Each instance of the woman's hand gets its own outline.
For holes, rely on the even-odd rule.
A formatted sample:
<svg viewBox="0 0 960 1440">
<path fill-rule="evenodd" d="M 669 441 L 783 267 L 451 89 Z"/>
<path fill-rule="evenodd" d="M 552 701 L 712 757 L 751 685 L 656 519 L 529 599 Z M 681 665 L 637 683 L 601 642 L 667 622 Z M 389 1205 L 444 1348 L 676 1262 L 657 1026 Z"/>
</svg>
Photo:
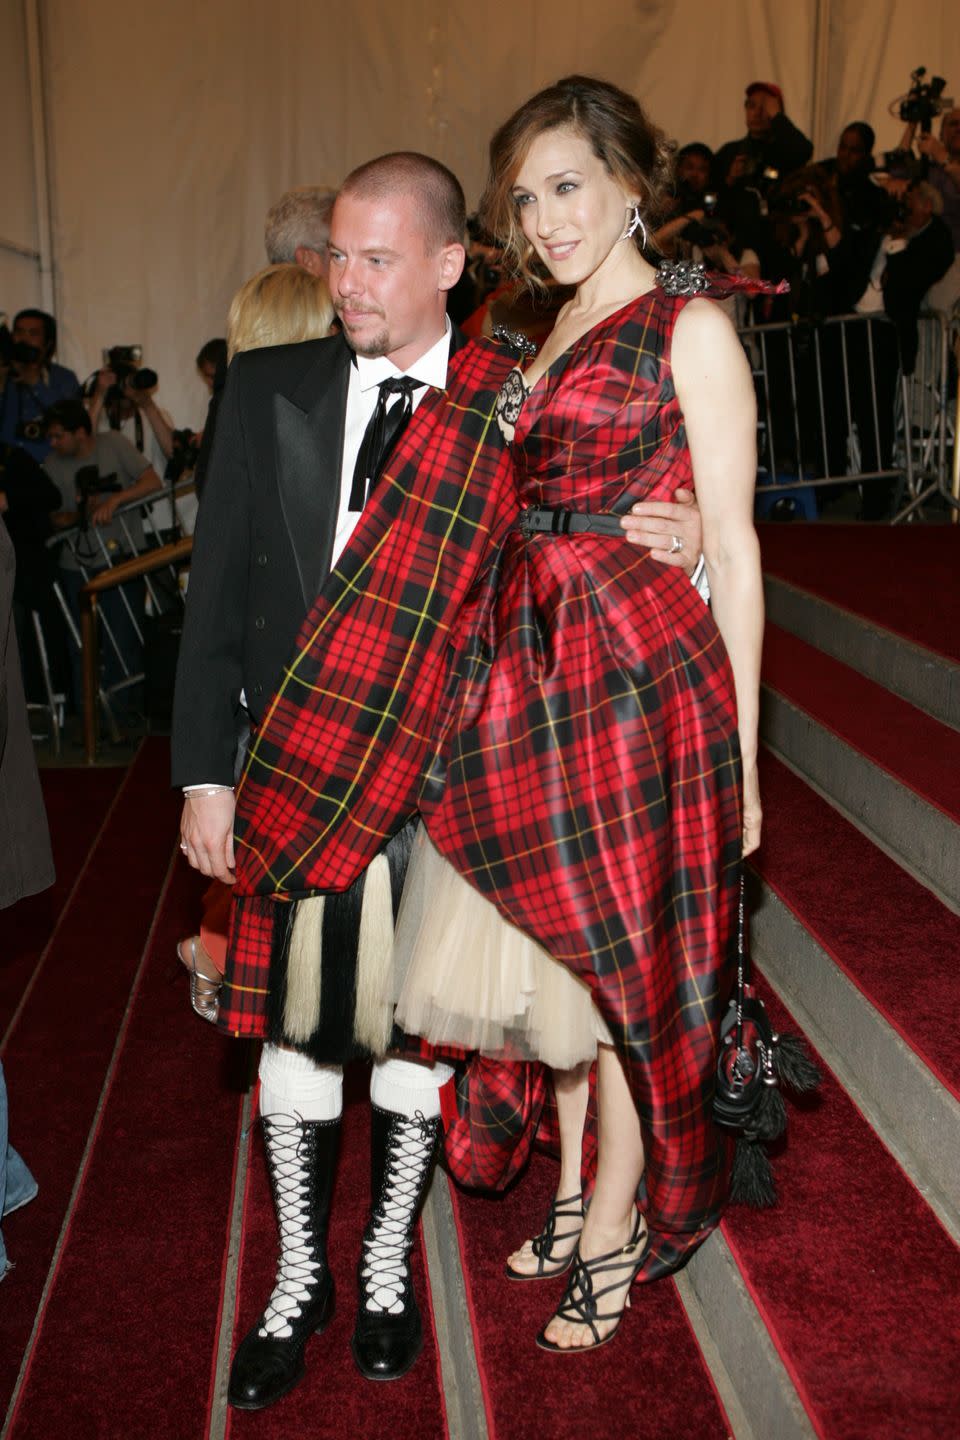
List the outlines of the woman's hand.
<svg viewBox="0 0 960 1440">
<path fill-rule="evenodd" d="M 762 815 L 757 764 L 754 762 L 750 765 L 745 765 L 743 777 L 743 854 L 745 858 L 759 847 L 761 835 Z"/>
</svg>

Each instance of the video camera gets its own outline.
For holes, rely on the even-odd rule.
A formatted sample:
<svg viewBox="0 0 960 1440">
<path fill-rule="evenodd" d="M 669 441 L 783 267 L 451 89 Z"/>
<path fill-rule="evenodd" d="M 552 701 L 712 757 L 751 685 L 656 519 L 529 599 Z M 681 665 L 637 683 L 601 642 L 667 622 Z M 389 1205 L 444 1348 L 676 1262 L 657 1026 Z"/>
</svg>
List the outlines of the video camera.
<svg viewBox="0 0 960 1440">
<path fill-rule="evenodd" d="M 728 231 L 722 220 L 717 218 L 718 194 L 709 191 L 704 193 L 699 204 L 693 208 L 702 208 L 704 212 L 703 220 L 690 222 L 683 228 L 682 239 L 703 249 L 710 247 L 728 238 Z"/>
<path fill-rule="evenodd" d="M 142 365 L 142 345 L 116 345 L 102 350 L 103 367 L 111 370 L 116 376 L 116 383 L 109 387 L 104 398 L 106 404 L 114 404 L 125 398 L 125 388 L 128 384 L 134 390 L 150 390 L 158 384 L 158 373 Z M 84 394 L 89 398 L 96 390 L 97 374 L 93 374 L 84 385 Z"/>
<path fill-rule="evenodd" d="M 918 124 L 922 132 L 929 134 L 933 119 L 942 111 L 952 108 L 953 101 L 942 96 L 947 82 L 943 77 L 933 76 L 929 81 L 925 81 L 926 69 L 921 66 L 911 72 L 911 88 L 899 105 L 899 116 L 905 123 Z"/>
<path fill-rule="evenodd" d="M 92 496 L 118 492 L 123 488 L 115 472 L 101 477 L 97 464 L 92 464 L 79 468 L 76 474 L 78 527 L 81 532 L 86 532 L 89 527 L 89 503 Z"/>
</svg>

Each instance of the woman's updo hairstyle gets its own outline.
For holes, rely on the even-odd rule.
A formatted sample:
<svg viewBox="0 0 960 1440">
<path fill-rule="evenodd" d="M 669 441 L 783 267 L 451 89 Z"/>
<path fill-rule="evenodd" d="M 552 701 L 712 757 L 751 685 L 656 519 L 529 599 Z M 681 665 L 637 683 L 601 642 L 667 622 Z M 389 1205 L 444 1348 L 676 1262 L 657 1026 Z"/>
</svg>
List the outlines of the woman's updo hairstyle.
<svg viewBox="0 0 960 1440">
<path fill-rule="evenodd" d="M 582 135 L 616 181 L 639 196 L 639 208 L 647 230 L 655 229 L 664 212 L 674 176 L 672 151 L 663 132 L 651 123 L 640 104 L 628 93 L 605 81 L 573 74 L 532 96 L 498 129 L 491 140 L 489 174 L 479 209 L 481 221 L 503 247 L 505 268 L 534 287 L 543 283 L 531 266 L 534 252 L 522 231 L 512 189 L 531 143 L 542 133 L 565 126 Z M 633 237 L 639 249 L 643 246 L 640 231 Z"/>
</svg>

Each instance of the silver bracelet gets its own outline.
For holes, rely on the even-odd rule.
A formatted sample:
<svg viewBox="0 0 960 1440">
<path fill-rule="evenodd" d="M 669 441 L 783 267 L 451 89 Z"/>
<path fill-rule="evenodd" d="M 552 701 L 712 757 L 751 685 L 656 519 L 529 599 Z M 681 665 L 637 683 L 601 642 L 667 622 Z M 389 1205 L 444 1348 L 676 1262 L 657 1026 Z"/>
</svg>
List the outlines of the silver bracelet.
<svg viewBox="0 0 960 1440">
<path fill-rule="evenodd" d="M 209 786 L 199 785 L 183 787 L 183 793 L 188 797 L 192 798 L 198 795 L 202 797 L 208 797 L 224 793 L 233 793 L 233 787 L 225 785 L 211 785 Z"/>
</svg>

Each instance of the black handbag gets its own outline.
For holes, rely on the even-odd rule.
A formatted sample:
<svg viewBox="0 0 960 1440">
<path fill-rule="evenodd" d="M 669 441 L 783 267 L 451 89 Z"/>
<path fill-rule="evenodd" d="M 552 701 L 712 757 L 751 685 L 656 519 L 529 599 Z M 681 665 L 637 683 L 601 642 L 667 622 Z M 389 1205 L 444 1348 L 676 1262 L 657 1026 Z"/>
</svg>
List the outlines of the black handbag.
<svg viewBox="0 0 960 1440">
<path fill-rule="evenodd" d="M 736 990 L 722 1022 L 713 1111 L 716 1122 L 737 1135 L 731 1182 L 731 1201 L 760 1208 L 776 1204 L 776 1189 L 766 1145 L 784 1135 L 788 1117 L 780 1088 L 784 1086 L 798 1094 L 809 1093 L 819 1085 L 822 1076 L 799 1037 L 775 1033 L 764 1004 L 749 981 L 749 960 L 746 953 L 745 882 L 741 873 L 738 921 L 738 969 Z"/>
</svg>

